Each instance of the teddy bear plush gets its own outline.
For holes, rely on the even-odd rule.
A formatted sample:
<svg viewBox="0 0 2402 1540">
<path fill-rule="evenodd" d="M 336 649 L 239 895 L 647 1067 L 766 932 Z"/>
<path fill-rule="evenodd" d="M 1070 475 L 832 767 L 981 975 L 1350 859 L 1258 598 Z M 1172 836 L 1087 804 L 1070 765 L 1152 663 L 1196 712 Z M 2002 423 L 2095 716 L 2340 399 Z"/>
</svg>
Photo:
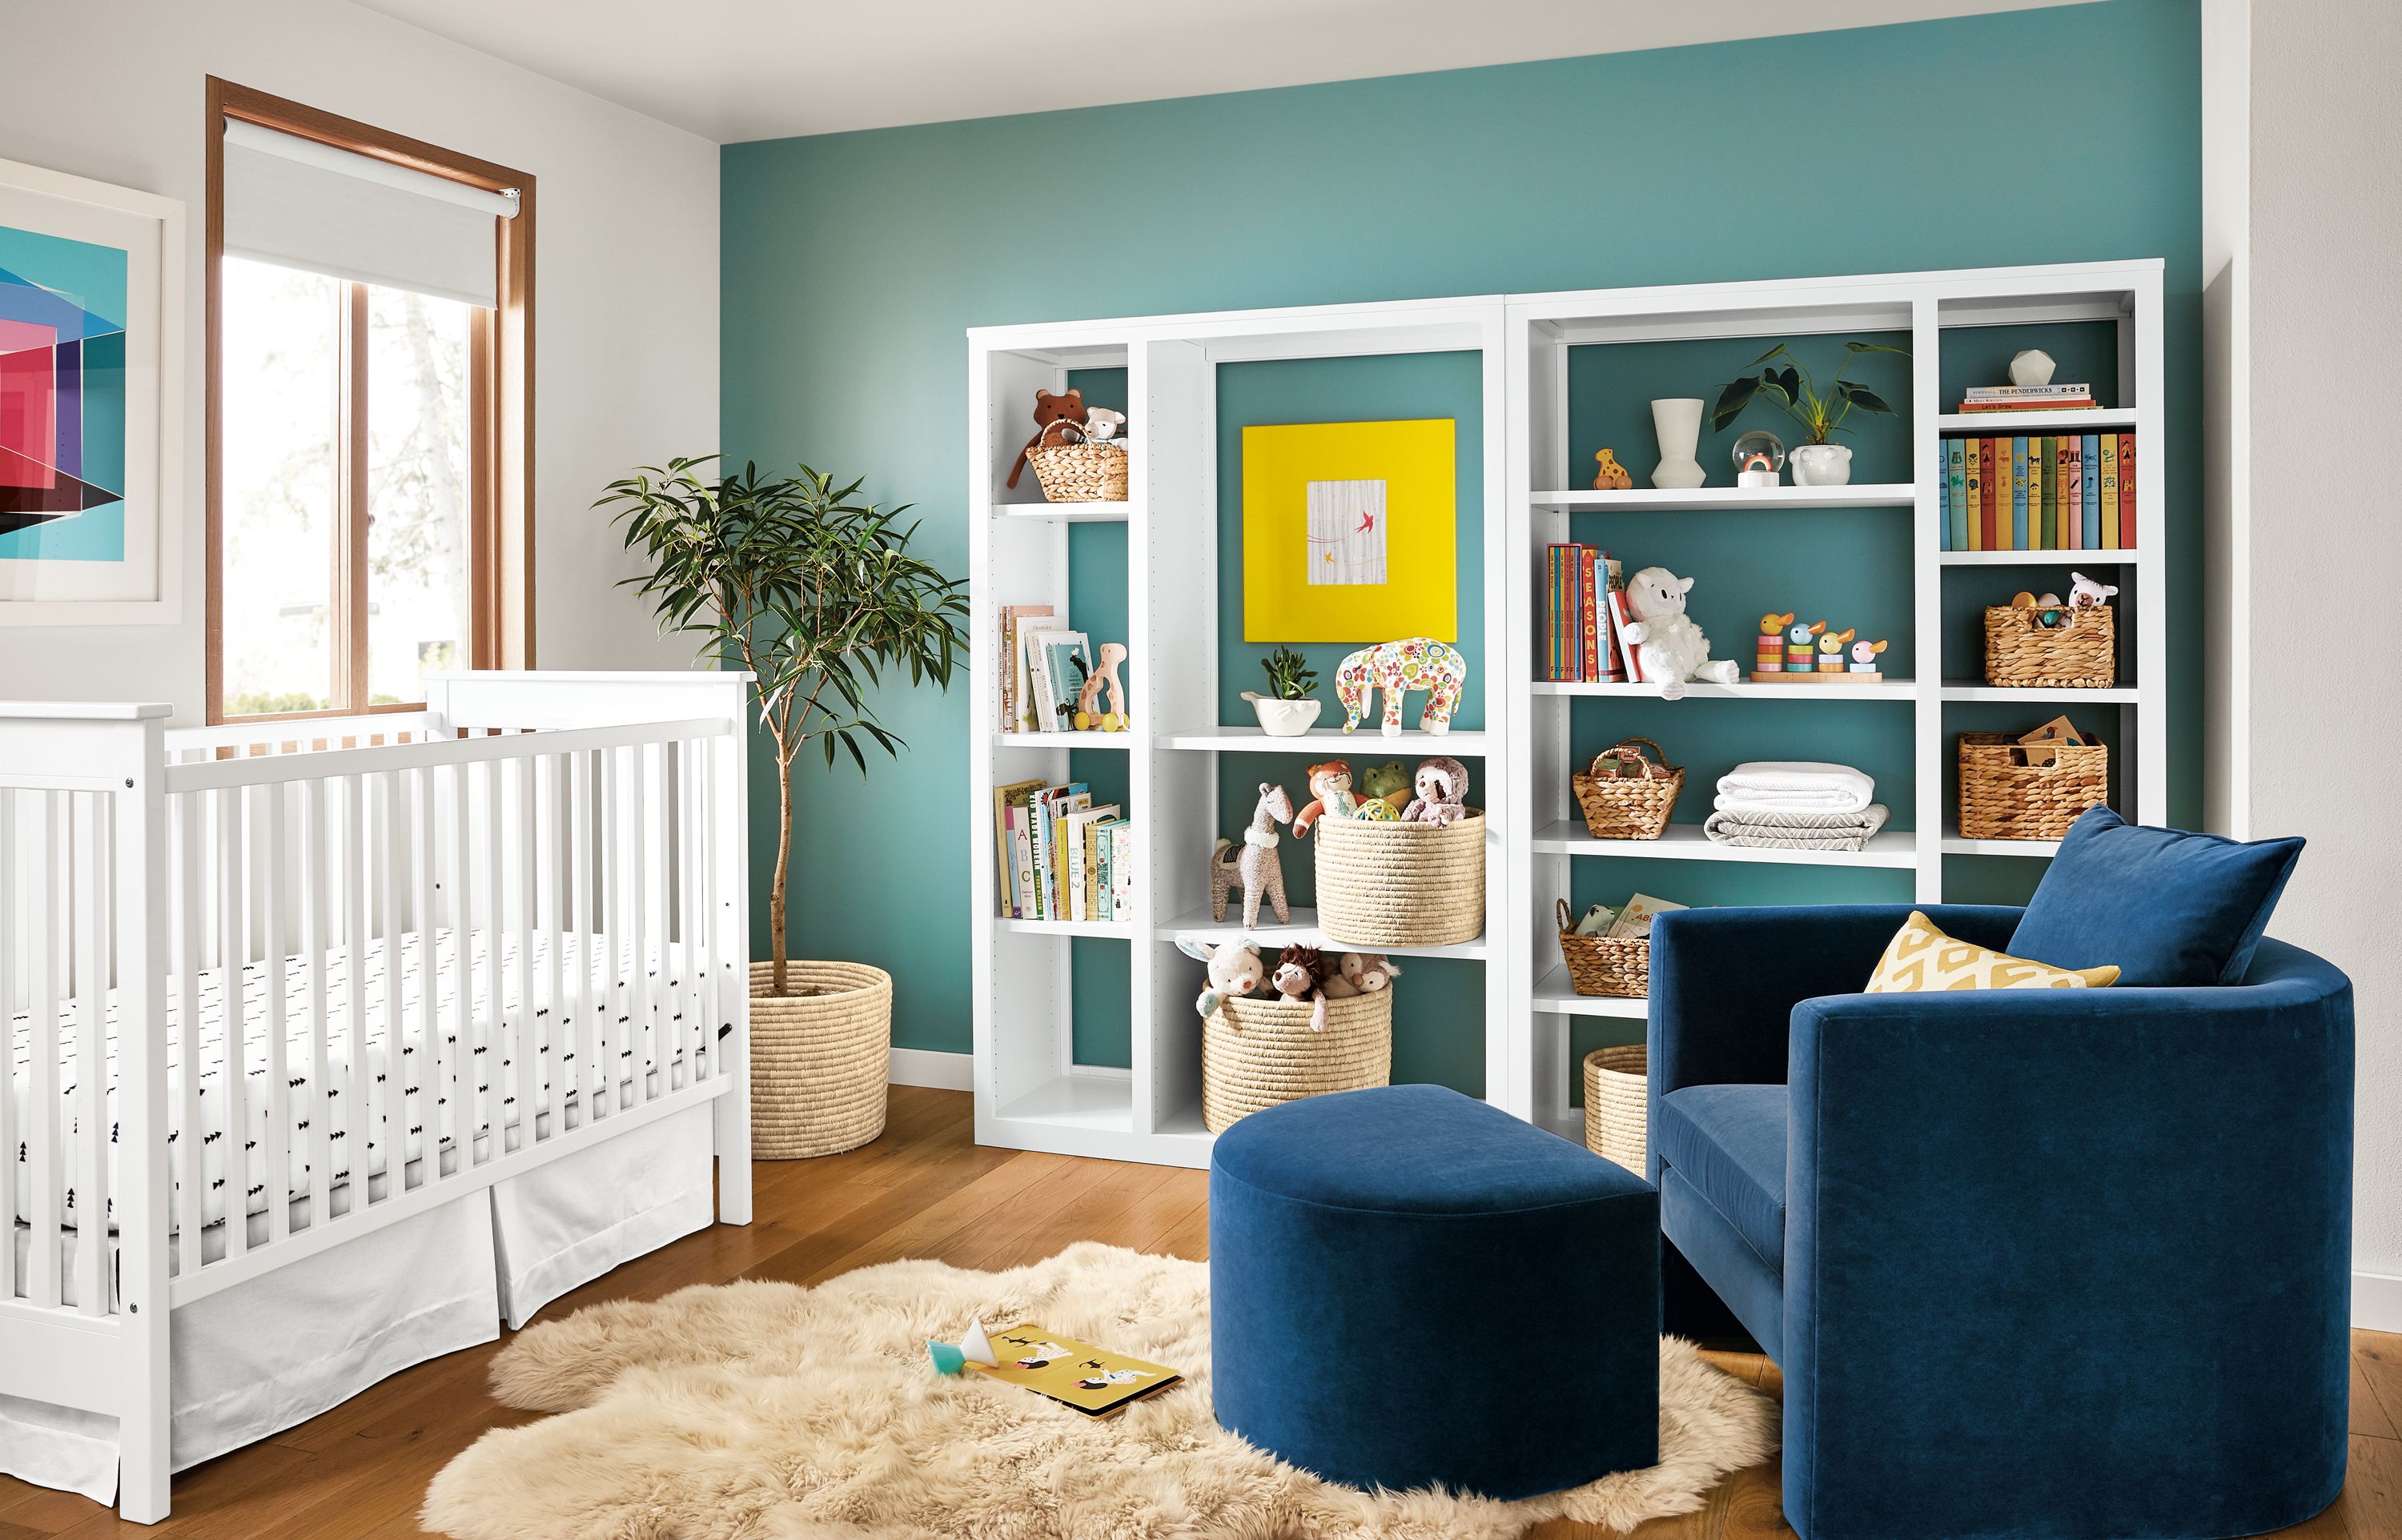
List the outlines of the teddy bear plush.
<svg viewBox="0 0 2402 1540">
<path fill-rule="evenodd" d="M 1631 623 L 1623 629 L 1626 639 L 1637 648 L 1636 658 L 1645 681 L 1661 684 L 1663 698 L 1680 698 L 1688 680 L 1732 685 L 1739 678 L 1738 665 L 1731 660 L 1710 660 L 1708 638 L 1686 614 L 1686 596 L 1695 580 L 1679 577 L 1663 568 L 1647 567 L 1632 574 L 1625 592 Z"/>
<path fill-rule="evenodd" d="M 1256 946 L 1240 942 L 1210 943 L 1190 935 L 1178 935 L 1176 944 L 1187 955 L 1206 963 L 1208 982 L 1196 1001 L 1196 1011 L 1205 1018 L 1215 1011 L 1225 998 L 1248 997 L 1260 990 L 1267 979 L 1264 965 Z"/>
<path fill-rule="evenodd" d="M 1425 823 L 1440 828 L 1467 817 L 1465 800 L 1469 787 L 1469 774 L 1460 761 L 1443 755 L 1422 761 L 1414 777 L 1416 795 L 1404 810 L 1401 821 Z"/>
<path fill-rule="evenodd" d="M 1296 1004 L 1305 1000 L 1312 1004 L 1311 1029 L 1315 1032 L 1324 1031 L 1327 1018 L 1327 966 L 1319 950 L 1292 943 L 1284 948 L 1269 982 L 1277 993 Z"/>
<path fill-rule="evenodd" d="M 1350 998 L 1388 988 L 1392 978 L 1397 977 L 1401 970 L 1382 955 L 1348 952 L 1341 955 L 1334 969 L 1327 976 L 1324 986 L 1330 999 Z"/>
<path fill-rule="evenodd" d="M 1028 455 L 1031 448 L 1049 441 L 1044 435 L 1059 423 L 1072 424 L 1080 436 L 1089 414 L 1082 399 L 1080 388 L 1072 388 L 1060 395 L 1038 389 L 1034 415 L 1037 430 L 1018 454 L 1005 483 L 1009 488 L 1016 488 L 1028 463 Z M 1057 442 L 1074 442 L 1064 435 Z"/>
</svg>

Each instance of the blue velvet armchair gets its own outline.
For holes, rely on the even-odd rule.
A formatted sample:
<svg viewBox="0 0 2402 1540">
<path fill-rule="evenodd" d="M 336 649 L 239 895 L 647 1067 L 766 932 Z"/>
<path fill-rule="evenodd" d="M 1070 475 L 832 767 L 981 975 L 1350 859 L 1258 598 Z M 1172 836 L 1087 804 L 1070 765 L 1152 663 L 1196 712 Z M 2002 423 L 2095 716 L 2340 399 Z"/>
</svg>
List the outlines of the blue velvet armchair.
<svg viewBox="0 0 2402 1540">
<path fill-rule="evenodd" d="M 1665 1237 L 1784 1371 L 1786 1518 L 1805 1540 L 2240 1536 L 2299 1522 L 2332 1502 L 2342 1483 L 2346 1446 L 2354 1025 L 2350 983 L 2312 954 L 2264 940 L 2241 983 L 2217 987 L 1857 994 L 1911 906 L 1685 910 L 1657 919 L 1652 942 L 1650 1159 Z M 1950 935 L 2006 950 L 2022 912 L 2001 907 L 1919 906 Z"/>
</svg>

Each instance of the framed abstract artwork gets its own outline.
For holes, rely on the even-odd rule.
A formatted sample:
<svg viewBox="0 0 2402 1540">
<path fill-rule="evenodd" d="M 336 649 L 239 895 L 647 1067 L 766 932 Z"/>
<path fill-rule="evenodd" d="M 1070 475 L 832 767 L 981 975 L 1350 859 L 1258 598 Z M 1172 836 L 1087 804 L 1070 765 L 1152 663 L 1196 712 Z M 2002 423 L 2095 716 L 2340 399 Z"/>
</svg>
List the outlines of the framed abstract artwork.
<svg viewBox="0 0 2402 1540">
<path fill-rule="evenodd" d="M 180 619 L 184 386 L 185 206 L 176 200 L 0 159 L 0 625 L 169 625 Z"/>
<path fill-rule="evenodd" d="M 1453 419 L 1245 427 L 1242 436 L 1244 636 L 1249 641 L 1363 642 L 1411 636 L 1457 639 L 1456 425 Z"/>
</svg>

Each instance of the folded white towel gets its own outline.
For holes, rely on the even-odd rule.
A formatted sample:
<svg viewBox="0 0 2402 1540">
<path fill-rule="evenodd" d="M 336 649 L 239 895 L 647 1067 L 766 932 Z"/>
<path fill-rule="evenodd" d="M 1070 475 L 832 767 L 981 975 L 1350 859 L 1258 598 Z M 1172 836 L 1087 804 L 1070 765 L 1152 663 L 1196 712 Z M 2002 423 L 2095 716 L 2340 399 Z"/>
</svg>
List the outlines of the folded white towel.
<svg viewBox="0 0 2402 1540">
<path fill-rule="evenodd" d="M 1874 801 L 1874 778 L 1851 766 L 1819 762 L 1748 762 L 1738 765 L 1719 779 L 1714 807 L 1721 811 L 1771 812 L 1857 812 Z"/>
</svg>

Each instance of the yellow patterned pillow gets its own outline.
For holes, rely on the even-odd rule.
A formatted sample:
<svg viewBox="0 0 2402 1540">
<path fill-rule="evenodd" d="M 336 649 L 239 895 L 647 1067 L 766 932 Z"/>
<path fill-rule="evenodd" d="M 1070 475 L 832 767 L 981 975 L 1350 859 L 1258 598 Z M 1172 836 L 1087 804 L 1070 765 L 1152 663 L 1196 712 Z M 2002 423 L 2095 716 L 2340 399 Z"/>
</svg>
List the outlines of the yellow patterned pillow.
<svg viewBox="0 0 2402 1540">
<path fill-rule="evenodd" d="M 2114 965 L 2080 970 L 2067 969 L 2009 956 L 1948 936 L 1921 913 L 1913 911 L 1879 961 L 1864 992 L 1921 992 L 1962 990 L 2104 987 L 2115 983 L 2121 970 Z"/>
</svg>

